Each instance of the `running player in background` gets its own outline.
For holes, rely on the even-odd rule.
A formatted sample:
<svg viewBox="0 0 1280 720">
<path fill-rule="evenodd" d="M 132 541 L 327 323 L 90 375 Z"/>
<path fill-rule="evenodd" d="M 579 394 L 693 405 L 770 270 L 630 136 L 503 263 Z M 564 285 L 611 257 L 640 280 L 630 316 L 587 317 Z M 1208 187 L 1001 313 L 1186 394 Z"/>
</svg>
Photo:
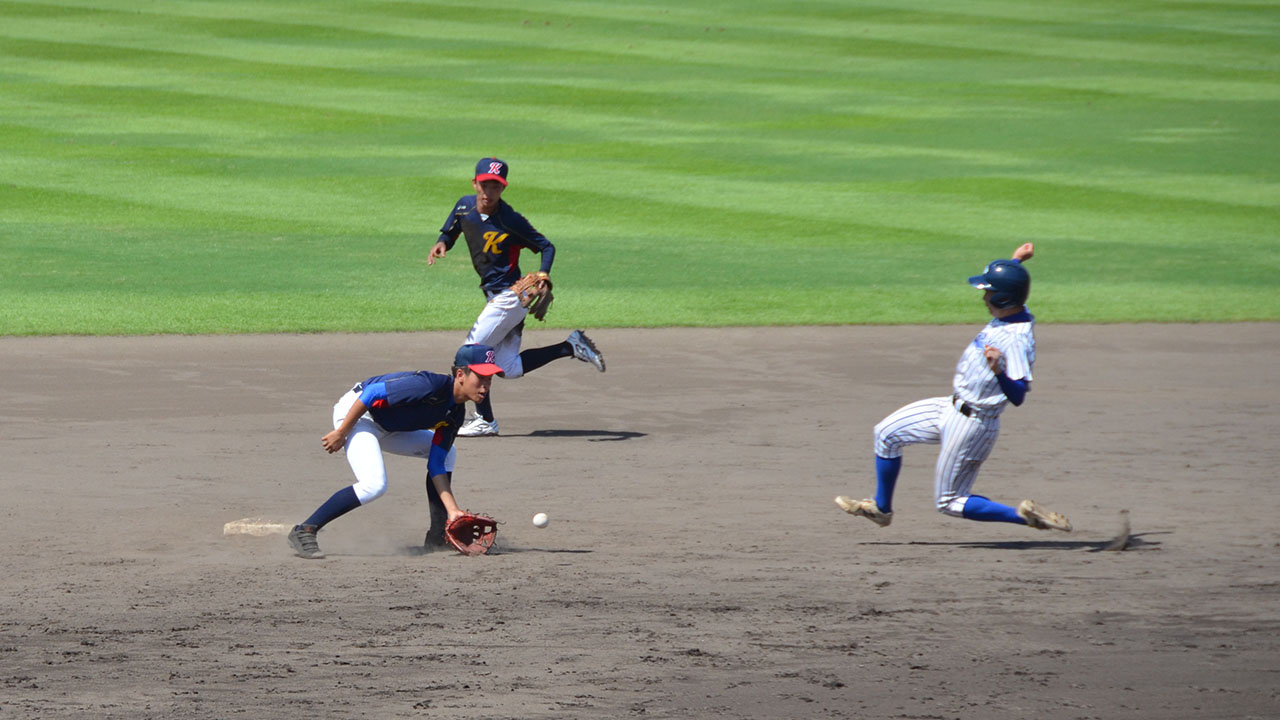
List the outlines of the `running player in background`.
<svg viewBox="0 0 1280 720">
<path fill-rule="evenodd" d="M 493 346 L 497 353 L 497 363 L 504 368 L 506 378 L 517 378 L 559 358 L 572 357 L 592 364 L 602 373 L 606 368 L 603 356 L 589 338 L 580 330 L 573 331 L 565 341 L 554 345 L 520 351 L 521 337 L 527 311 L 509 288 L 523 275 L 517 262 L 522 248 L 541 254 L 540 275 L 549 276 L 555 256 L 554 245 L 500 197 L 506 188 L 509 167 L 504 161 L 493 157 L 481 159 L 477 164 L 473 181 L 475 194 L 462 197 L 454 205 L 428 258 L 428 266 L 445 257 L 460 235 L 464 235 L 487 302 L 465 341 Z M 498 435 L 498 426 L 490 395 L 476 405 L 476 413 L 458 432 L 459 437 Z"/>
<path fill-rule="evenodd" d="M 1011 260 L 996 260 L 989 264 L 982 275 L 969 278 L 970 285 L 984 291 L 984 301 L 993 318 L 966 348 L 957 366 L 952 395 L 919 400 L 892 413 L 875 427 L 876 498 L 854 500 L 846 496 L 835 497 L 835 503 L 850 514 L 866 517 L 883 528 L 892 522 L 892 498 L 901 463 L 903 447 L 913 444 L 942 444 L 935 470 L 935 498 L 937 510 L 947 515 L 979 521 L 1015 523 L 1038 529 L 1072 530 L 1066 516 L 1046 510 L 1030 499 L 1022 501 L 1015 509 L 970 492 L 982 463 L 987 459 L 998 437 L 1000 415 L 1008 403 L 1021 406 L 1030 387 L 1035 356 L 1034 318 L 1025 307 L 1032 281 L 1022 263 L 1033 256 L 1034 246 L 1029 242 L 1016 249 Z"/>
</svg>

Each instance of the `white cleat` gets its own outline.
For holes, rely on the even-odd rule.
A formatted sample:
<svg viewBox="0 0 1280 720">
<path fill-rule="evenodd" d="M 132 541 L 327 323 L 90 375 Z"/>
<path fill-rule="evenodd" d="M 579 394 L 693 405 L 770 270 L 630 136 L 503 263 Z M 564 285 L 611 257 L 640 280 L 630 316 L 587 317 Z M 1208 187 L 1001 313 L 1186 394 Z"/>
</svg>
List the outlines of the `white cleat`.
<svg viewBox="0 0 1280 720">
<path fill-rule="evenodd" d="M 457 435 L 463 437 L 499 436 L 497 418 L 492 421 L 486 421 L 481 415 L 475 415 L 458 430 Z"/>
<path fill-rule="evenodd" d="M 1072 532 L 1072 526 L 1069 520 L 1062 514 L 1044 509 L 1032 500 L 1023 500 L 1017 508 L 1017 514 L 1026 521 L 1029 527 L 1043 530 L 1054 529 L 1068 532 Z"/>
<path fill-rule="evenodd" d="M 580 330 L 575 330 L 570 335 L 567 340 L 572 346 L 575 358 L 593 364 L 599 372 L 605 372 L 606 368 L 605 361 L 603 356 L 592 341 Z"/>
<path fill-rule="evenodd" d="M 833 501 L 846 512 L 850 514 L 865 517 L 875 523 L 880 527 L 887 527 L 892 521 L 893 512 L 883 512 L 873 499 L 854 500 L 846 496 L 837 496 Z"/>
</svg>

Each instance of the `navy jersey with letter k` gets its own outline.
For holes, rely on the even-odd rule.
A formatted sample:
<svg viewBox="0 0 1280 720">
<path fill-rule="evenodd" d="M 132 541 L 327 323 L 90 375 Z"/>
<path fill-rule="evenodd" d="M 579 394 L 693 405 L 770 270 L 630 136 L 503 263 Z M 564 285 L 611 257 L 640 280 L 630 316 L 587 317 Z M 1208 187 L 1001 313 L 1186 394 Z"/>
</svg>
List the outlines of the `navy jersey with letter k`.
<svg viewBox="0 0 1280 720">
<path fill-rule="evenodd" d="M 441 229 L 439 240 L 450 250 L 460 234 L 465 236 L 474 267 L 481 279 L 480 287 L 490 296 L 506 290 L 523 275 L 517 263 L 520 250 L 527 248 L 541 255 L 540 271 L 549 273 L 553 264 L 555 249 L 552 243 L 532 226 L 523 216 L 504 201 L 499 201 L 497 212 L 490 215 L 481 214 L 476 208 L 477 200 L 474 194 L 460 198 Z"/>
<path fill-rule="evenodd" d="M 603 356 L 581 330 L 575 330 L 563 343 L 521 350 L 524 321 L 530 310 L 512 288 L 526 273 L 519 265 L 520 252 L 526 248 L 540 255 L 540 266 L 535 272 L 550 285 L 549 275 L 555 258 L 555 246 L 500 197 L 508 186 L 509 165 L 497 157 L 484 157 L 476 163 L 472 186 L 474 194 L 463 196 L 454 203 L 427 258 L 428 267 L 446 256 L 460 235 L 464 235 L 486 302 L 467 336 L 466 343 L 491 347 L 495 353 L 495 363 L 501 367 L 506 378 L 515 379 L 559 358 L 572 357 L 592 364 L 602 373 L 605 368 Z M 463 437 L 498 435 L 498 429 L 490 392 L 476 406 L 476 414 L 456 433 Z"/>
</svg>

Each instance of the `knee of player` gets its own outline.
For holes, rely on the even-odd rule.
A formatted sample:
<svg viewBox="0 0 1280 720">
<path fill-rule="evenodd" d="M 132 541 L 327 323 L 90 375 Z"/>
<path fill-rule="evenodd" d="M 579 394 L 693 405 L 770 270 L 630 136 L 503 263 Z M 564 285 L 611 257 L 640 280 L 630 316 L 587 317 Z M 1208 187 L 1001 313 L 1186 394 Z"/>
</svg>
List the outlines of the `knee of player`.
<svg viewBox="0 0 1280 720">
<path fill-rule="evenodd" d="M 892 439 L 882 435 L 877 431 L 874 439 L 873 446 L 874 452 L 877 457 L 888 459 L 898 458 L 902 456 L 902 447 L 901 443 L 895 442 Z"/>
<path fill-rule="evenodd" d="M 935 509 L 941 514 L 952 517 L 963 517 L 964 498 L 957 497 L 951 494 L 940 496 L 935 500 Z"/>
<path fill-rule="evenodd" d="M 901 454 L 897 449 L 901 447 L 901 443 L 894 438 L 887 422 L 881 422 L 875 426 L 873 434 L 874 444 L 877 450 L 877 455 L 884 457 L 897 457 Z M 881 450 L 890 453 L 890 455 L 882 454 Z"/>
<path fill-rule="evenodd" d="M 363 506 L 381 497 L 386 493 L 388 486 L 387 482 L 384 481 L 380 483 L 376 482 L 363 482 L 357 483 L 354 487 L 357 497 Z"/>
</svg>

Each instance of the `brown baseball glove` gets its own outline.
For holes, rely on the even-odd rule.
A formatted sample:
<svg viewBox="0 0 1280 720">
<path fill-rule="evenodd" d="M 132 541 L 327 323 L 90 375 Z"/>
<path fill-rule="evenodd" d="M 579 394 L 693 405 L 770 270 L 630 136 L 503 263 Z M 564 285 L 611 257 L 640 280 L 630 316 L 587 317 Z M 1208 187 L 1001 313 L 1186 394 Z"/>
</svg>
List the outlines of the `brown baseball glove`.
<svg viewBox="0 0 1280 720">
<path fill-rule="evenodd" d="M 464 513 L 448 523 L 445 529 L 445 538 L 449 544 L 465 555 L 479 555 L 486 554 L 492 547 L 496 539 L 497 531 L 497 521 L 490 517 L 468 513 Z"/>
<path fill-rule="evenodd" d="M 543 321 L 548 310 L 553 300 L 552 283 L 545 273 L 531 273 L 524 276 L 514 283 L 510 288 L 516 295 L 521 305 L 528 309 L 529 313 L 533 315 L 536 320 Z"/>
</svg>

